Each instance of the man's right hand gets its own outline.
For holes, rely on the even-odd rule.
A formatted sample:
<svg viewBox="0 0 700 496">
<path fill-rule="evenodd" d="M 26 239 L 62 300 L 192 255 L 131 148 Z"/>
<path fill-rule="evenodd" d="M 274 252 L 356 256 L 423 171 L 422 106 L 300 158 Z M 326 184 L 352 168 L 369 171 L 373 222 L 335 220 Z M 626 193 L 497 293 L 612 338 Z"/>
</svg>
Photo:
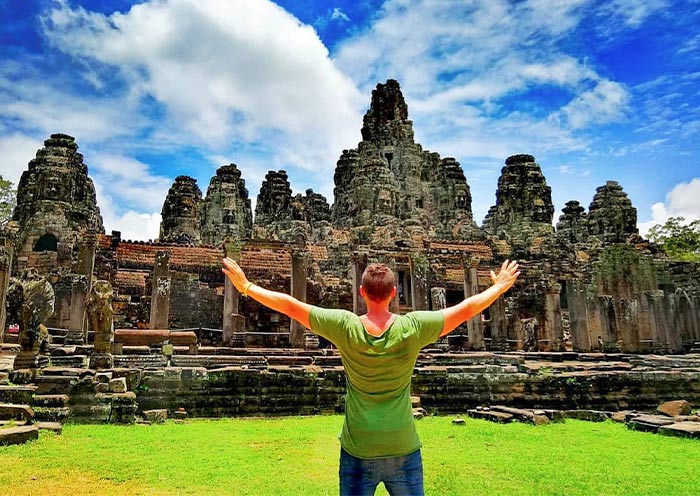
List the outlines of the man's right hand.
<svg viewBox="0 0 700 496">
<path fill-rule="evenodd" d="M 224 266 L 222 270 L 239 292 L 244 292 L 249 284 L 248 280 L 240 266 L 232 259 L 227 257 L 223 259 L 223 264 Z"/>
</svg>

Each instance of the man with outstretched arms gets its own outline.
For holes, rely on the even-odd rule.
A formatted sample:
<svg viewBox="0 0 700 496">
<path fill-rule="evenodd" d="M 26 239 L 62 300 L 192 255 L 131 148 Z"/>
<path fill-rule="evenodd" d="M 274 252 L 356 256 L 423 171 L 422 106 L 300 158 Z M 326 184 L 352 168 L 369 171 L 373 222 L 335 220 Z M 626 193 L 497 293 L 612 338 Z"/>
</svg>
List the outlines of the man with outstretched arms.
<svg viewBox="0 0 700 496">
<path fill-rule="evenodd" d="M 402 315 L 391 313 L 389 306 L 396 293 L 393 271 L 387 265 L 372 263 L 364 271 L 359 292 L 367 305 L 367 313 L 360 316 L 346 310 L 320 308 L 300 301 L 287 294 L 265 289 L 248 280 L 236 262 L 226 257 L 223 271 L 242 295 L 251 297 L 262 304 L 297 321 L 334 344 L 339 350 L 347 377 L 345 418 L 340 438 L 341 449 L 339 474 L 341 496 L 373 495 L 377 485 L 382 481 L 391 495 L 423 495 L 423 474 L 420 444 L 413 419 L 410 395 L 411 377 L 420 349 L 449 333 L 462 323 L 479 314 L 512 286 L 520 274 L 517 262 L 505 260 L 498 274 L 491 270 L 492 287 L 451 307 L 436 311 L 417 311 Z"/>
</svg>

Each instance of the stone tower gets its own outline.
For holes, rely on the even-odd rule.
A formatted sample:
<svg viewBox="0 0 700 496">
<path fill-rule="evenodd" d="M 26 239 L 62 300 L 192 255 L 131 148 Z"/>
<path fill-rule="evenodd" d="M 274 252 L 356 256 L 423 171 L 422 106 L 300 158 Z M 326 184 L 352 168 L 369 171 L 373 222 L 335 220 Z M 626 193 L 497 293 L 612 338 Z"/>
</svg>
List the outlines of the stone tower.
<svg viewBox="0 0 700 496">
<path fill-rule="evenodd" d="M 458 224 L 476 228 L 472 218 L 470 190 L 463 172 L 457 161 L 451 158 L 440 159 L 439 154 L 424 151 L 421 145 L 415 142 L 412 121 L 408 119 L 408 109 L 398 83 L 389 79 L 385 84 L 378 84 L 372 95 L 370 107 L 363 119 L 362 140 L 356 149 L 344 150 L 337 163 L 335 174 L 334 204 L 331 213 L 331 221 L 338 228 L 375 227 L 393 223 L 398 227 L 417 228 L 427 235 L 437 237 L 450 237 Z"/>
<path fill-rule="evenodd" d="M 539 165 L 532 155 L 521 154 L 508 157 L 501 171 L 496 194 L 496 204 L 489 209 L 483 224 L 484 230 L 490 235 L 507 239 L 513 247 L 524 253 L 530 253 L 530 246 L 535 238 L 550 235 L 553 231 L 552 221 L 554 210 L 551 195 L 551 189 L 548 185 Z"/>
<path fill-rule="evenodd" d="M 607 181 L 605 185 L 598 187 L 589 208 L 588 221 L 588 233 L 597 237 L 603 241 L 612 243 L 625 242 L 630 235 L 638 234 L 637 223 L 637 212 L 627 195 L 617 181 Z"/>
<path fill-rule="evenodd" d="M 276 222 L 290 221 L 293 219 L 291 206 L 292 198 L 292 192 L 286 171 L 282 170 L 278 171 L 268 171 L 262 184 L 260 190 L 257 200 L 255 214 L 255 222 L 256 226 L 266 227 Z"/>
<path fill-rule="evenodd" d="M 557 232 L 557 236 L 570 243 L 577 243 L 586 242 L 588 235 L 588 221 L 584 206 L 581 206 L 579 201 L 571 200 L 566 203 L 556 227 Z"/>
<path fill-rule="evenodd" d="M 252 232 L 252 215 L 251 202 L 248 196 L 248 191 L 245 187 L 245 181 L 241 176 L 241 172 L 234 163 L 220 167 L 216 172 L 216 176 L 212 177 L 202 206 L 201 233 L 202 242 L 207 244 L 218 245 L 227 238 L 239 239 L 250 237 Z"/>
<path fill-rule="evenodd" d="M 162 218 L 159 238 L 161 242 L 166 242 L 188 244 L 199 244 L 201 240 L 200 227 L 201 222 L 202 194 L 194 178 L 182 175 L 176 178 L 167 195 L 161 213 Z"/>
<path fill-rule="evenodd" d="M 73 137 L 63 134 L 53 134 L 44 143 L 44 147 L 38 150 L 35 158 L 29 162 L 28 170 L 23 173 L 19 182 L 17 194 L 17 205 L 13 212 L 13 220 L 18 222 L 21 227 L 18 237 L 18 256 L 24 256 L 28 252 L 57 252 L 57 265 L 62 266 L 70 262 L 72 249 L 76 243 L 86 235 L 104 233 L 102 217 L 97 206 L 94 184 L 88 176 L 88 169 Z"/>
</svg>

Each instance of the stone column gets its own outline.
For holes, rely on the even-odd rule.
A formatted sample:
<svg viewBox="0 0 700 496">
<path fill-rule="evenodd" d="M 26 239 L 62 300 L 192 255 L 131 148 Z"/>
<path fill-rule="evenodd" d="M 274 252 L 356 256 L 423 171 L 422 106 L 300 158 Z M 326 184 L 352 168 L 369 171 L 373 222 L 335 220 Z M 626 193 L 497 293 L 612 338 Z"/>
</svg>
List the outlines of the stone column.
<svg viewBox="0 0 700 496">
<path fill-rule="evenodd" d="M 545 294 L 544 321 L 542 325 L 543 329 L 543 337 L 546 341 L 544 347 L 539 346 L 542 351 L 562 351 L 564 343 L 562 322 L 561 317 L 561 300 L 560 302 L 561 287 L 558 283 L 551 281 L 546 286 Z"/>
<path fill-rule="evenodd" d="M 307 253 L 303 250 L 292 250 L 292 257 L 291 284 L 291 295 L 302 302 L 306 302 L 307 276 Z M 305 328 L 302 324 L 291 318 L 290 327 L 290 343 L 293 348 L 305 348 L 305 343 L 304 336 Z"/>
<path fill-rule="evenodd" d="M 223 333 L 222 342 L 224 346 L 233 346 L 234 344 L 245 346 L 245 339 L 244 335 L 246 320 L 240 313 L 240 293 L 230 281 L 228 277 L 224 276 L 223 326 L 222 324 Z M 227 240 L 224 244 L 224 254 L 240 263 L 241 253 L 241 244 Z"/>
<path fill-rule="evenodd" d="M 619 302 L 620 306 L 620 310 L 619 321 L 620 325 L 619 330 L 619 335 L 621 343 L 621 351 L 627 353 L 636 353 L 640 351 L 639 313 L 640 304 L 636 294 L 630 298 L 620 298 Z"/>
<path fill-rule="evenodd" d="M 429 269 L 430 269 L 428 261 L 421 253 L 410 257 L 411 285 L 411 298 L 412 310 L 426 310 L 430 307 L 428 298 L 429 292 L 428 285 Z"/>
<path fill-rule="evenodd" d="M 465 299 L 478 294 L 478 277 L 477 268 L 480 261 L 477 257 L 463 260 L 464 278 L 464 293 Z M 469 349 L 474 350 L 481 350 L 485 349 L 485 345 L 483 333 L 483 327 L 480 313 L 467 321 Z"/>
<path fill-rule="evenodd" d="M 11 243 L 4 243 L 4 246 L 0 245 L 0 343 L 4 343 L 4 333 L 6 326 L 6 302 L 7 292 L 9 285 L 11 266 L 12 266 L 13 250 Z"/>
<path fill-rule="evenodd" d="M 579 352 L 590 352 L 592 348 L 588 323 L 589 322 L 588 309 L 588 304 L 585 285 L 579 280 L 571 280 L 566 283 L 570 323 L 570 331 L 573 350 Z"/>
<path fill-rule="evenodd" d="M 613 296 L 609 295 L 599 295 L 597 298 L 597 304 L 600 317 L 601 329 L 601 333 L 600 337 L 602 342 L 599 345 L 602 351 L 609 351 L 617 349 L 617 327 L 614 300 Z"/>
<path fill-rule="evenodd" d="M 169 273 L 169 260 L 170 254 L 166 251 L 157 251 L 155 258 L 155 264 L 152 276 L 152 290 L 150 320 L 150 329 L 169 329 L 169 324 L 170 292 L 171 288 L 171 279 Z"/>
<path fill-rule="evenodd" d="M 386 265 L 390 267 L 394 274 L 394 287 L 398 288 L 399 281 L 398 276 L 398 272 L 395 260 L 391 259 L 386 262 Z M 389 310 L 394 313 L 399 313 L 399 304 L 398 289 L 396 293 L 389 306 Z"/>
<path fill-rule="evenodd" d="M 490 306 L 491 334 L 492 341 L 491 346 L 493 350 L 505 351 L 509 350 L 510 346 L 508 343 L 508 331 L 509 325 L 506 310 L 505 300 L 503 296 L 501 296 Z M 522 348 L 522 343 L 519 343 L 518 348 Z"/>
<path fill-rule="evenodd" d="M 644 293 L 648 303 L 649 309 L 651 331 L 655 352 L 665 353 L 670 350 L 669 333 L 668 322 L 665 314 L 664 303 L 664 290 L 647 290 Z"/>
<path fill-rule="evenodd" d="M 90 358 L 90 369 L 112 369 L 114 364 L 113 357 L 114 334 L 112 301 L 113 295 L 113 290 L 111 284 L 105 280 L 97 280 L 92 288 L 86 302 L 86 310 L 90 329 L 94 332 L 94 347 L 93 352 Z"/>
<path fill-rule="evenodd" d="M 88 329 L 86 313 L 86 300 L 91 291 L 92 277 L 94 269 L 95 253 L 97 241 L 95 235 L 88 234 L 84 236 L 80 242 L 78 250 L 78 257 L 72 267 L 73 271 L 77 276 L 72 280 L 71 295 L 71 302 L 68 326 L 68 332 L 66 336 L 65 343 L 69 345 L 78 345 L 88 343 Z"/>
<path fill-rule="evenodd" d="M 353 295 L 353 310 L 357 315 L 361 315 L 367 312 L 365 303 L 359 292 L 359 287 L 360 289 L 362 275 L 368 264 L 366 254 L 357 254 L 352 256 L 352 273 Z"/>
</svg>

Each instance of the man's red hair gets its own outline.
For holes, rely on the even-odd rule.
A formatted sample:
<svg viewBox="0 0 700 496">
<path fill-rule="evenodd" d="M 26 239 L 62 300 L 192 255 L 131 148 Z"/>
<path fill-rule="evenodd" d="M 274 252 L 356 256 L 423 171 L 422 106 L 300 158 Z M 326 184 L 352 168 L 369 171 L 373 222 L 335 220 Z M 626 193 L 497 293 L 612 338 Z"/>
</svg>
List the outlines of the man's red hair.
<svg viewBox="0 0 700 496">
<path fill-rule="evenodd" d="M 366 295 L 371 301 L 378 302 L 386 300 L 391 294 L 394 288 L 395 279 L 393 271 L 386 265 L 378 263 L 370 263 L 363 272 L 361 284 Z"/>
</svg>

